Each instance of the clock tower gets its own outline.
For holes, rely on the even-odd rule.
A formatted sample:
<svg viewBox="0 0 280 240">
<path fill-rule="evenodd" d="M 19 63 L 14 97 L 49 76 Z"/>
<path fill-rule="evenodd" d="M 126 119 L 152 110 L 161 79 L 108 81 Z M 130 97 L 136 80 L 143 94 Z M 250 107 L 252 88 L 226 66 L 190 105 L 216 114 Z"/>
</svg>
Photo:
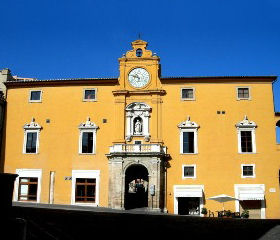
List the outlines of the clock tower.
<svg viewBox="0 0 280 240">
<path fill-rule="evenodd" d="M 163 97 L 165 93 L 160 80 L 160 58 L 154 53 L 147 49 L 147 42 L 141 40 L 137 40 L 132 43 L 132 50 L 127 51 L 119 60 L 119 66 L 120 74 L 118 80 L 118 84 L 113 92 L 115 121 L 114 128 L 115 138 L 110 148 L 110 152 L 107 156 L 109 161 L 109 206 L 113 208 L 128 209 L 135 207 L 146 207 L 150 209 L 159 211 L 163 209 L 164 201 L 165 171 L 164 162 L 167 156 L 165 147 L 162 140 L 162 109 Z M 135 187 L 140 185 L 139 184 L 143 186 L 142 190 L 137 191 Z"/>
<path fill-rule="evenodd" d="M 142 137 L 145 142 L 154 143 L 162 143 L 162 137 L 158 127 L 161 126 L 161 110 L 160 106 L 162 102 L 162 97 L 165 93 L 160 82 L 160 59 L 156 54 L 149 50 L 147 50 L 147 42 L 140 40 L 136 40 L 131 43 L 133 49 L 128 51 L 119 59 L 119 65 L 120 75 L 118 79 L 119 80 L 119 84 L 113 92 L 115 99 L 115 115 L 116 119 L 115 138 L 115 143 L 126 143 L 127 141 L 142 140 L 140 134 L 133 134 L 134 123 L 131 122 L 130 113 L 135 111 L 135 109 L 126 109 L 130 104 L 134 103 L 139 107 L 146 108 L 145 115 L 146 117 L 137 120 L 142 120 L 142 125 L 143 132 Z"/>
<path fill-rule="evenodd" d="M 160 58 L 156 54 L 151 51 L 146 49 L 148 44 L 142 40 L 136 40 L 130 44 L 132 44 L 132 50 L 128 51 L 119 59 L 120 67 L 119 85 L 120 89 L 125 89 L 131 91 L 135 91 L 152 89 L 156 89 L 161 87 L 160 80 L 159 81 L 160 73 L 160 63 L 159 65 Z"/>
</svg>

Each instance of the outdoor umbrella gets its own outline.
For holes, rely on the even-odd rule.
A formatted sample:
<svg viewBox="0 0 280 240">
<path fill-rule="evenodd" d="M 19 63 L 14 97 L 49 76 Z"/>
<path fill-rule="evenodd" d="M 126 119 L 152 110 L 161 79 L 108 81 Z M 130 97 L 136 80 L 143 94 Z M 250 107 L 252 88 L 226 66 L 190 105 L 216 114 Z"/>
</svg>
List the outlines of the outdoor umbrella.
<svg viewBox="0 0 280 240">
<path fill-rule="evenodd" d="M 221 203 L 223 203 L 223 212 L 224 210 L 224 202 L 226 202 L 236 200 L 240 200 L 238 199 L 224 194 L 220 194 L 222 195 L 219 195 L 208 198 L 208 200 L 213 200 L 217 201 Z"/>
</svg>

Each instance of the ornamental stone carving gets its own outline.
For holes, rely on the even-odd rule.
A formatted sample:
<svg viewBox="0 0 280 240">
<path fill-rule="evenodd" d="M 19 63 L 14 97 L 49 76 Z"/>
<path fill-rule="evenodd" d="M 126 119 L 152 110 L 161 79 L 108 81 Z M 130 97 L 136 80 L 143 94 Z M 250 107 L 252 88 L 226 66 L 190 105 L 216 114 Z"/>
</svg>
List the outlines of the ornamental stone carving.
<svg viewBox="0 0 280 240">
<path fill-rule="evenodd" d="M 87 121 L 85 123 L 81 123 L 79 126 L 79 129 L 96 129 L 99 127 L 93 122 L 91 122 L 89 117 L 87 117 Z"/>
<path fill-rule="evenodd" d="M 24 130 L 40 130 L 42 128 L 39 124 L 35 122 L 35 118 L 33 117 L 30 123 L 28 123 L 23 126 Z"/>
<path fill-rule="evenodd" d="M 243 120 L 236 124 L 235 126 L 238 128 L 256 128 L 257 126 L 255 122 L 253 121 L 249 121 L 247 116 L 245 115 Z"/>
<path fill-rule="evenodd" d="M 178 128 L 184 129 L 185 128 L 199 128 L 199 125 L 197 123 L 193 122 L 190 120 L 190 116 L 188 116 L 186 121 L 182 122 L 178 125 Z"/>
<path fill-rule="evenodd" d="M 151 107 L 145 103 L 139 102 L 135 102 L 130 104 L 126 107 L 126 139 L 127 141 L 131 141 L 133 136 L 143 136 L 145 141 L 149 141 L 150 139 L 149 126 L 149 119 L 150 115 Z"/>
</svg>

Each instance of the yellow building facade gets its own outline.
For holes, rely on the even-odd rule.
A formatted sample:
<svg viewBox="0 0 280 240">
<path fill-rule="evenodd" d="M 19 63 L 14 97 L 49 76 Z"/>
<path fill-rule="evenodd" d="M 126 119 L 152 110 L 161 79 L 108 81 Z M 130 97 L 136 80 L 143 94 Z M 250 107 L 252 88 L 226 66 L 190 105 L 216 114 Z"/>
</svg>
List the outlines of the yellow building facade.
<svg viewBox="0 0 280 240">
<path fill-rule="evenodd" d="M 147 49 L 147 43 L 141 40 L 137 40 L 132 43 L 132 49 L 119 58 L 119 78 L 68 79 L 40 80 L 11 80 L 6 82 L 7 94 L 6 129 L 4 143 L 4 171 L 19 174 L 15 184 L 14 201 L 108 207 L 118 209 L 145 208 L 149 210 L 162 211 L 177 214 L 202 216 L 201 211 L 204 207 L 213 212 L 223 209 L 223 204 L 209 198 L 223 193 L 237 199 L 224 203 L 225 209 L 235 212 L 249 210 L 251 218 L 280 218 L 280 202 L 279 187 L 280 147 L 276 143 L 275 125 L 280 119 L 279 114 L 274 111 L 272 84 L 277 78 L 272 76 L 244 77 L 161 77 L 160 58 Z"/>
</svg>

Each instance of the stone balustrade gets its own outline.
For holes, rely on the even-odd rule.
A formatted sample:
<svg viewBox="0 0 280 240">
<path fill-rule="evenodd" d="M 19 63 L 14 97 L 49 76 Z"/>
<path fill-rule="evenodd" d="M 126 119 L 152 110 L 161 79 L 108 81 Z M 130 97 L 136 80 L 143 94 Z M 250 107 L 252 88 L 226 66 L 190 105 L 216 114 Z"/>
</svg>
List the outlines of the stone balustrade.
<svg viewBox="0 0 280 240">
<path fill-rule="evenodd" d="M 159 144 L 116 144 L 110 147 L 110 154 L 115 153 L 159 153 L 166 154 L 166 147 Z"/>
</svg>

